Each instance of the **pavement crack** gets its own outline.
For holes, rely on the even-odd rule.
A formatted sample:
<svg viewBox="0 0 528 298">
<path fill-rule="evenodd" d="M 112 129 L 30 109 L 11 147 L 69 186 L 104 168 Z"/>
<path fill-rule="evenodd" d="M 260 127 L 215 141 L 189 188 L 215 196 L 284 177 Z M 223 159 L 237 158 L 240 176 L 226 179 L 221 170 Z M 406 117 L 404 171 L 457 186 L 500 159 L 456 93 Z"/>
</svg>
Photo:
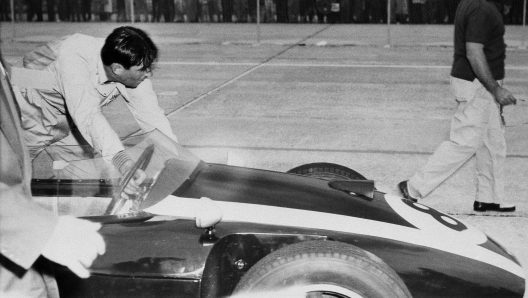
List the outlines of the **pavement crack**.
<svg viewBox="0 0 528 298">
<path fill-rule="evenodd" d="M 450 212 L 447 214 L 455 216 L 460 216 L 479 217 L 492 217 L 511 218 L 517 218 L 522 219 L 526 218 L 526 215 L 520 214 L 505 214 L 496 212 L 494 213 L 485 213 L 481 214 L 469 213 L 454 213 Z"/>
</svg>

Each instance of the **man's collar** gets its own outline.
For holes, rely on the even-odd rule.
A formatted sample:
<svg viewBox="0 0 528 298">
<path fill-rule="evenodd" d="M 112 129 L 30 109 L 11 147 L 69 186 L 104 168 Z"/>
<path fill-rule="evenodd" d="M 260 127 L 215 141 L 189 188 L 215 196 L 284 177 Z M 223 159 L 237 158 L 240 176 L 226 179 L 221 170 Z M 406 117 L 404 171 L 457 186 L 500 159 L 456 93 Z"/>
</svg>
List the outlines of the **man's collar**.
<svg viewBox="0 0 528 298">
<path fill-rule="evenodd" d="M 101 57 L 99 57 L 98 60 L 98 68 L 99 84 L 103 84 L 108 83 L 108 77 L 107 77 Z"/>
</svg>

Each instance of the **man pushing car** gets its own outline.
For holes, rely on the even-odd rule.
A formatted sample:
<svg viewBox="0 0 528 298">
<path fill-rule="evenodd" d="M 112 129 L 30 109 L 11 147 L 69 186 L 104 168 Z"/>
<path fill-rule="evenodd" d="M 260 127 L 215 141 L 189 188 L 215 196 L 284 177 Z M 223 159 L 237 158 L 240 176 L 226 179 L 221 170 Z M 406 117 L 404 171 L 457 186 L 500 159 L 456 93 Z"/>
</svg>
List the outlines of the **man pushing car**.
<svg viewBox="0 0 528 298">
<path fill-rule="evenodd" d="M 158 50 L 148 34 L 137 28 L 125 26 L 115 29 L 105 40 L 81 34 L 75 34 L 50 43 L 31 52 L 24 57 L 21 64 L 12 68 L 12 78 L 17 100 L 21 109 L 23 127 L 31 158 L 35 158 L 41 151 L 51 145 L 73 145 L 88 144 L 109 163 L 113 164 L 122 175 L 132 168 L 134 162 L 125 152 L 121 141 L 101 111 L 101 107 L 108 104 L 121 95 L 141 129 L 146 132 L 157 129 L 176 141 L 169 122 L 159 104 L 150 79 L 153 63 L 157 60 Z M 54 160 L 73 160 L 78 153 L 74 152 L 61 152 L 60 156 L 50 156 Z M 126 193 L 135 193 L 130 188 Z M 133 180 L 131 188 L 136 186 Z"/>
</svg>

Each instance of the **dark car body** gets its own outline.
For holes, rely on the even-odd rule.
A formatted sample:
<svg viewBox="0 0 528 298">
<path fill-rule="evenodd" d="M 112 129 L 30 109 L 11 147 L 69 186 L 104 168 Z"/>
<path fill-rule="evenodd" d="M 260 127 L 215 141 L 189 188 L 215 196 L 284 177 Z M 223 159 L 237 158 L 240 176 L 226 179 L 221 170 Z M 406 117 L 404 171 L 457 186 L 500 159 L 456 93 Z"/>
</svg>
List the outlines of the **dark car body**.
<svg viewBox="0 0 528 298">
<path fill-rule="evenodd" d="M 249 269 L 270 254 L 299 243 L 314 241 L 330 241 L 344 243 L 370 253 L 392 268 L 414 297 L 522 297 L 525 285 L 524 273 L 517 260 L 497 243 L 478 230 L 448 215 L 420 204 L 374 190 L 364 191 L 364 184 L 356 181 L 329 181 L 292 174 L 207 163 L 200 160 L 155 130 L 148 134 L 128 139 L 128 153 L 135 158 L 150 144 L 155 144 L 156 151 L 146 170 L 152 179 L 146 183 L 145 202 L 168 189 L 167 198 L 198 200 L 204 197 L 211 198 L 223 211 L 222 220 L 213 227 L 199 228 L 192 216 L 170 216 L 150 213 L 140 209 L 118 214 L 109 214 L 110 205 L 119 197 L 120 175 L 103 161 L 103 157 L 85 148 L 47 148 L 34 160 L 33 169 L 32 193 L 36 201 L 60 215 L 68 214 L 103 223 L 101 231 L 106 243 L 106 253 L 95 260 L 91 268 L 91 278 L 80 279 L 65 267 L 56 264 L 54 269 L 62 297 L 228 297 Z M 78 160 L 55 159 L 63 153 L 77 153 L 90 158 Z M 175 161 L 174 172 L 164 172 L 171 163 Z M 5 97 L 6 90 L 2 89 L 0 96 Z"/>
<path fill-rule="evenodd" d="M 68 213 L 104 223 L 101 231 L 107 244 L 107 251 L 95 261 L 91 269 L 92 276 L 85 280 L 76 277 L 64 267 L 57 266 L 56 271 L 62 297 L 222 297 L 229 296 L 243 275 L 266 255 L 292 244 L 307 241 L 336 241 L 349 244 L 376 255 L 392 268 L 404 282 L 413 297 L 523 297 L 525 284 L 524 273 L 517 260 L 497 243 L 477 229 L 450 216 L 420 204 L 395 196 L 376 191 L 371 196 L 354 191 L 354 180 L 337 187 L 333 182 L 294 174 L 207 163 L 193 157 L 192 162 L 177 166 L 186 170 L 174 176 L 174 190 L 171 197 L 194 198 L 208 197 L 221 207 L 224 213 L 221 222 L 209 229 L 197 228 L 194 219 L 155 215 L 142 211 L 111 215 L 105 214 L 107 203 L 115 194 L 115 187 L 120 180 L 112 178 L 88 179 L 70 179 L 60 178 L 34 179 L 32 186 L 34 196 L 41 202 L 60 213 Z M 171 144 L 182 161 L 192 155 L 176 144 Z M 162 134 L 148 137 L 154 141 L 162 138 Z M 150 163 L 162 165 L 166 157 Z M 164 146 L 164 154 L 172 150 Z"/>
</svg>

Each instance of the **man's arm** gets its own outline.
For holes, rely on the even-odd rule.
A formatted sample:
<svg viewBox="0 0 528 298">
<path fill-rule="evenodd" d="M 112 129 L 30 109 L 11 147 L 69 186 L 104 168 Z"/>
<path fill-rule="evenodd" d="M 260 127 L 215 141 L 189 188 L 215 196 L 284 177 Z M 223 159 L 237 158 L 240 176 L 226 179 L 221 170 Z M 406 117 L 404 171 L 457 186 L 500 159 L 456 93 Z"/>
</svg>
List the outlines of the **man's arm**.
<svg viewBox="0 0 528 298">
<path fill-rule="evenodd" d="M 0 146 L 1 150 L 0 163 L 0 253 L 17 265 L 25 269 L 29 269 L 40 255 L 42 250 L 56 225 L 59 217 L 32 202 L 29 191 L 25 189 L 20 168 L 19 159 L 11 149 L 5 135 L 0 130 Z"/>
<path fill-rule="evenodd" d="M 31 167 L 27 150 L 22 142 L 20 120 L 16 110 L 16 102 L 6 73 L 1 62 L 0 67 L 0 202 L 0 253 L 22 268 L 29 269 L 40 255 L 41 251 L 57 222 L 57 216 L 34 203 L 31 199 L 30 182 Z"/>
<path fill-rule="evenodd" d="M 88 270 L 95 258 L 105 252 L 105 243 L 101 235 L 97 232 L 100 228 L 101 224 L 79 219 L 69 216 L 58 216 L 40 206 L 32 200 L 30 192 L 23 187 L 27 181 L 23 181 L 19 159 L 16 154 L 11 148 L 5 134 L 0 130 L 0 146 L 2 150 L 0 176 L 0 253 L 22 268 L 29 269 L 37 259 L 41 255 L 52 261 L 68 267 L 80 277 L 87 278 L 90 274 Z"/>
<path fill-rule="evenodd" d="M 127 105 L 134 116 L 139 126 L 145 131 L 150 131 L 154 129 L 157 129 L 169 137 L 177 143 L 177 137 L 173 132 L 170 123 L 159 105 L 157 96 L 154 90 L 150 79 L 145 79 L 136 89 L 127 88 L 126 90 L 131 98 Z"/>
<path fill-rule="evenodd" d="M 27 271 L 40 255 L 69 268 L 80 277 L 89 277 L 88 269 L 97 255 L 105 253 L 105 244 L 103 238 L 97 231 L 102 225 L 68 216 L 59 216 L 37 204 L 32 198 L 30 189 L 31 169 L 27 152 L 24 145 L 20 141 L 21 128 L 14 107 L 14 100 L 6 81 L 2 81 L 0 92 L 0 106 L 2 111 L 0 115 L 0 185 L 0 254 Z M 20 144 L 23 149 L 18 151 L 15 144 Z"/>
<path fill-rule="evenodd" d="M 59 91 L 64 98 L 67 107 L 67 111 L 78 128 L 84 139 L 94 148 L 100 152 L 107 162 L 110 162 L 113 156 L 117 153 L 124 150 L 123 146 L 118 136 L 112 128 L 102 112 L 100 107 L 102 98 L 93 84 L 94 78 L 90 75 L 91 63 L 88 57 L 84 57 L 77 53 L 64 53 L 57 59 L 56 74 Z"/>
<path fill-rule="evenodd" d="M 92 85 L 93 79 L 90 75 L 90 62 L 84 57 L 77 53 L 64 53 L 57 61 L 57 79 L 60 90 L 65 100 L 68 112 L 84 138 L 90 145 L 101 153 L 106 162 L 113 164 L 121 174 L 126 174 L 132 167 L 135 164 L 125 151 L 123 146 L 117 134 L 113 129 L 101 111 L 100 105 L 102 99 L 96 88 Z M 126 197 L 130 194 L 134 194 L 139 190 L 139 186 L 147 176 L 143 171 L 139 170 L 127 186 L 122 196 Z"/>
<path fill-rule="evenodd" d="M 470 42 L 466 42 L 466 55 L 475 74 L 478 79 L 487 90 L 493 95 L 496 102 L 503 106 L 505 105 L 516 104 L 516 99 L 510 91 L 500 86 L 498 82 L 494 79 L 488 64 L 483 50 L 484 46 L 483 44 Z"/>
</svg>

